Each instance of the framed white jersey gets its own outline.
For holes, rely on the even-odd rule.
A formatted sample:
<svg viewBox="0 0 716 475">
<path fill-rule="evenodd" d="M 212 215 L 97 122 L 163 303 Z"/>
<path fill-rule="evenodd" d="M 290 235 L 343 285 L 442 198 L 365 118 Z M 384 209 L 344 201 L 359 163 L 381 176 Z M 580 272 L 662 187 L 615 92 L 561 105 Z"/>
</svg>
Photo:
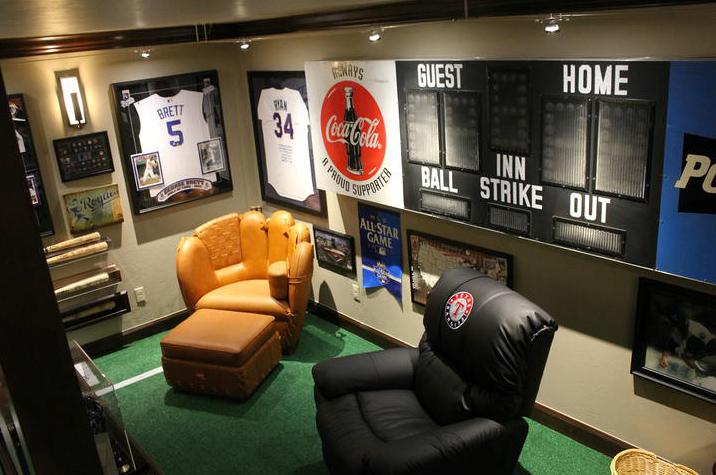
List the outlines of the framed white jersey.
<svg viewBox="0 0 716 475">
<path fill-rule="evenodd" d="M 134 212 L 141 213 L 231 190 L 232 186 L 220 101 L 218 75 L 215 70 L 167 77 L 120 83 L 113 86 L 126 177 Z M 138 176 L 136 157 L 152 155 L 153 169 L 161 170 L 161 179 L 148 180 L 145 176 Z"/>
<path fill-rule="evenodd" d="M 313 168 L 310 138 L 310 120 L 307 102 L 305 79 L 303 72 L 249 72 L 249 80 L 257 155 L 261 179 L 262 199 L 315 214 L 325 214 L 325 196 L 316 189 Z"/>
</svg>

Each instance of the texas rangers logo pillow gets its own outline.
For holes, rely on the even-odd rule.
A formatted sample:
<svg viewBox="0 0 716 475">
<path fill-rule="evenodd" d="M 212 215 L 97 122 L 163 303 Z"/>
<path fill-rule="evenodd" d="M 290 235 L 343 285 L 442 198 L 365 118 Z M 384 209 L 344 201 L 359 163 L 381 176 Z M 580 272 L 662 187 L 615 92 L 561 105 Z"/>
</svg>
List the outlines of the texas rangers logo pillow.
<svg viewBox="0 0 716 475">
<path fill-rule="evenodd" d="M 470 314 L 474 303 L 474 297 L 468 292 L 461 291 L 453 294 L 448 300 L 445 309 L 445 317 L 447 324 L 451 329 L 456 330 L 466 321 Z"/>
</svg>

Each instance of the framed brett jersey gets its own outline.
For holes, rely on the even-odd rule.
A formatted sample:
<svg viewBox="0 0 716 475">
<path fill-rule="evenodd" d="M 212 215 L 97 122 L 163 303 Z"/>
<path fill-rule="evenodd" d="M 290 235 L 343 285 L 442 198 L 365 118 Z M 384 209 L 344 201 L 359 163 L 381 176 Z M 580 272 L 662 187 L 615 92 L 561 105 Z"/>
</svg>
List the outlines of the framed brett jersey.
<svg viewBox="0 0 716 475">
<path fill-rule="evenodd" d="M 232 185 L 219 90 L 218 74 L 214 70 L 112 84 L 125 173 L 134 213 L 138 214 L 232 190 Z"/>
<path fill-rule="evenodd" d="M 325 192 L 317 190 L 313 166 L 313 157 L 311 147 L 309 114 L 305 74 L 301 71 L 271 71 L 261 72 L 253 71 L 248 74 L 256 148 L 263 200 L 309 213 L 326 216 Z"/>
</svg>

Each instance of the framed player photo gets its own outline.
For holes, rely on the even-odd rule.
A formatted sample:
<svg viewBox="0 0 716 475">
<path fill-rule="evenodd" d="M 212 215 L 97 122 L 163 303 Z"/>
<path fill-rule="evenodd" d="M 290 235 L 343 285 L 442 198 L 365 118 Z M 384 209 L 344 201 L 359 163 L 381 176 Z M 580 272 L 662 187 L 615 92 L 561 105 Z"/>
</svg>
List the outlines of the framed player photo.
<svg viewBox="0 0 716 475">
<path fill-rule="evenodd" d="M 220 138 L 212 139 L 197 144 L 199 157 L 203 174 L 220 171 L 224 169 L 224 161 L 222 153 L 223 149 L 222 143 Z"/>
<path fill-rule="evenodd" d="M 644 278 L 640 278 L 631 368 L 633 374 L 690 394 L 716 404 L 716 296 Z"/>
<path fill-rule="evenodd" d="M 123 222 L 123 213 L 118 185 L 114 184 L 83 191 L 63 195 L 65 206 L 70 223 L 70 233 L 78 234 L 116 223 Z"/>
<path fill-rule="evenodd" d="M 141 190 L 164 184 L 160 157 L 158 152 L 150 152 L 152 153 L 136 154 L 131 156 L 133 173 L 135 178 L 136 189 Z"/>
<path fill-rule="evenodd" d="M 250 71 L 248 75 L 255 140 L 262 195 L 264 201 L 322 216 L 326 216 L 325 192 L 317 189 L 313 166 L 307 93 L 305 75 L 303 71 L 288 72 L 272 71 Z"/>
<path fill-rule="evenodd" d="M 8 95 L 8 103 L 18 149 L 25 173 L 27 184 L 41 236 L 49 236 L 54 234 L 54 228 L 43 183 L 32 136 L 31 129 L 24 96 L 20 94 Z"/>
<path fill-rule="evenodd" d="M 114 101 L 126 180 L 134 213 L 139 214 L 233 190 L 220 95 L 219 79 L 216 71 L 196 72 L 113 84 Z"/>
<path fill-rule="evenodd" d="M 67 182 L 87 177 L 113 172 L 114 168 L 107 131 L 58 139 L 53 141 L 57 163 L 62 181 Z"/>
<path fill-rule="evenodd" d="M 38 188 L 37 181 L 35 176 L 31 174 L 26 176 L 26 178 L 28 189 L 33 206 L 36 207 L 40 205 L 40 200 Z"/>
<path fill-rule="evenodd" d="M 411 299 L 415 304 L 426 305 L 428 293 L 438 281 L 443 272 L 458 267 L 468 267 L 474 269 L 512 288 L 513 270 L 513 259 L 511 255 L 454 241 L 449 240 L 407 229 L 411 290 Z"/>
<path fill-rule="evenodd" d="M 340 274 L 347 276 L 355 277 L 356 273 L 356 263 L 354 238 L 349 235 L 339 233 L 313 226 L 316 257 L 319 266 Z"/>
</svg>

